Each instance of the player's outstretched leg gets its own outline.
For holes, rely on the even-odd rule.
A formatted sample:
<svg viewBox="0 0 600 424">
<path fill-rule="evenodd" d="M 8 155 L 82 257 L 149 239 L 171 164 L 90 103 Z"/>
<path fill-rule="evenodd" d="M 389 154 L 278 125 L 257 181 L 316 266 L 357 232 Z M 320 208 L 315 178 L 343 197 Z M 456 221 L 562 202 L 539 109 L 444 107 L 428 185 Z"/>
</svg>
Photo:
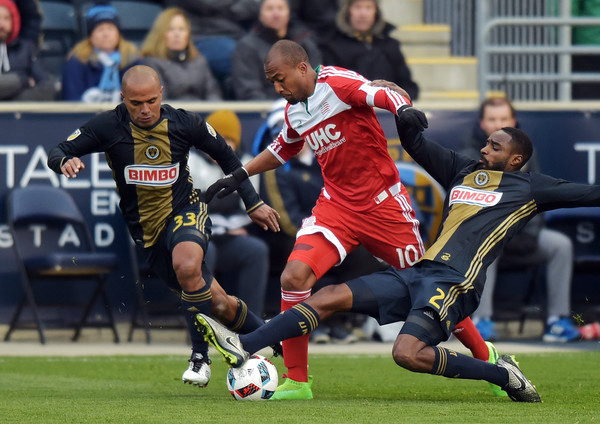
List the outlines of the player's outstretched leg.
<svg viewBox="0 0 600 424">
<path fill-rule="evenodd" d="M 205 340 L 209 343 L 223 356 L 225 361 L 232 367 L 238 367 L 249 358 L 248 352 L 244 350 L 238 334 L 230 330 L 215 320 L 203 314 L 198 314 L 196 318 L 199 325 L 199 330 L 204 336 Z"/>
<path fill-rule="evenodd" d="M 492 364 L 496 364 L 499 358 L 499 355 L 497 350 L 493 343 L 486 341 L 485 343 L 488 349 L 489 353 L 488 362 Z M 506 397 L 508 394 L 497 385 L 492 383 L 489 383 L 491 389 L 495 396 L 502 397 Z"/>
<path fill-rule="evenodd" d="M 514 357 L 507 355 L 502 355 L 497 362 L 497 366 L 505 369 L 508 371 L 509 381 L 507 385 L 503 388 L 511 399 L 518 402 L 541 402 L 541 399 L 534 385 L 527 379 L 518 366 L 518 364 L 514 359 Z"/>
</svg>

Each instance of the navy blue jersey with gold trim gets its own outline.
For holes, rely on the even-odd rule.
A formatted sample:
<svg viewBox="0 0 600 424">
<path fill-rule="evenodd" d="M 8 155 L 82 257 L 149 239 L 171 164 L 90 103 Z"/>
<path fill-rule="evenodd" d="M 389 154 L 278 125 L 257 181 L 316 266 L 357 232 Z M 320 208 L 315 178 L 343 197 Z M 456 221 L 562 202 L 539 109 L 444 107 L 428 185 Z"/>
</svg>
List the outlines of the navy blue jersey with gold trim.
<svg viewBox="0 0 600 424">
<path fill-rule="evenodd" d="M 226 174 L 240 167 L 241 162 L 224 140 L 200 115 L 166 105 L 161 105 L 161 115 L 156 124 L 148 128 L 139 128 L 131 120 L 123 102 L 113 110 L 104 112 L 91 119 L 49 153 L 48 166 L 57 173 L 66 159 L 96 152 L 104 152 L 113 174 L 120 197 L 120 206 L 132 237 L 139 246 L 148 247 L 155 244 L 168 219 L 187 205 L 200 201 L 188 170 L 188 157 L 191 146 L 203 151 L 216 160 Z M 249 181 L 245 181 L 239 191 L 248 210 L 253 209 L 262 202 Z"/>
<path fill-rule="evenodd" d="M 448 191 L 444 204 L 443 223 L 435 241 L 420 261 L 434 261 L 448 265 L 465 276 L 464 290 L 474 288 L 481 293 L 485 279 L 485 270 L 499 254 L 506 241 L 520 229 L 537 213 L 551 209 L 584 206 L 600 206 L 600 186 L 573 183 L 536 173 L 520 172 L 504 172 L 479 169 L 479 163 L 444 147 L 424 137 L 422 133 L 410 128 L 399 129 L 400 140 L 407 153 Z"/>
</svg>

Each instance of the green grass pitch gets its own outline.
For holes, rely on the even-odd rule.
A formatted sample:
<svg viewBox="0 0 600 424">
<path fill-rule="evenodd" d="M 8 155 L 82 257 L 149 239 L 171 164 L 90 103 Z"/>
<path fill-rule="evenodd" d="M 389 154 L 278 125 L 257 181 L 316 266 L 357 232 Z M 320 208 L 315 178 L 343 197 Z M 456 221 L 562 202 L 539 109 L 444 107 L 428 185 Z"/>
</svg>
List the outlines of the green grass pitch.
<svg viewBox="0 0 600 424">
<path fill-rule="evenodd" d="M 227 390 L 225 381 L 226 365 L 213 354 L 212 377 L 209 387 L 202 389 L 182 384 L 180 377 L 187 364 L 185 358 L 170 356 L 54 357 L 0 357 L 0 423 L 11 423 L 292 423 L 363 423 L 376 424 L 399 423 L 587 423 L 600 422 L 600 352 L 520 354 L 516 357 L 524 372 L 538 388 L 543 400 L 543 404 L 521 404 L 493 396 L 485 381 L 453 380 L 441 377 L 408 372 L 396 366 L 389 355 L 310 355 L 310 373 L 315 376 L 312 401 L 280 401 L 246 402 L 235 401 Z M 281 373 L 284 364 L 279 357 L 273 360 Z"/>
</svg>

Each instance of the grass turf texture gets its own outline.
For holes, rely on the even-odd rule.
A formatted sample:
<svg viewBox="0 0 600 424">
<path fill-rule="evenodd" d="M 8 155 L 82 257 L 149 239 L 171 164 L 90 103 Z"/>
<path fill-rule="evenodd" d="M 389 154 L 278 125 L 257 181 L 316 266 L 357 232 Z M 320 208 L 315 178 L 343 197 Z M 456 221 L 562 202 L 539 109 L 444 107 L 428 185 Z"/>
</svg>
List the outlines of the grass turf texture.
<svg viewBox="0 0 600 424">
<path fill-rule="evenodd" d="M 493 395 L 484 381 L 456 380 L 405 371 L 394 364 L 390 356 L 370 355 L 312 355 L 310 371 L 315 377 L 313 388 L 315 399 L 311 401 L 283 401 L 245 402 L 235 401 L 227 390 L 225 380 L 227 366 L 213 354 L 212 378 L 208 388 L 201 389 L 183 384 L 180 379 L 186 364 L 185 358 L 169 356 L 59 357 L 22 358 L 0 357 L 0 422 L 5 423 L 193 423 L 376 423 L 398 422 L 415 423 L 555 423 L 600 422 L 600 352 L 521 354 L 516 357 L 527 376 L 536 384 L 544 402 L 540 404 L 520 404 Z M 280 374 L 284 367 L 281 358 L 274 358 Z"/>
</svg>

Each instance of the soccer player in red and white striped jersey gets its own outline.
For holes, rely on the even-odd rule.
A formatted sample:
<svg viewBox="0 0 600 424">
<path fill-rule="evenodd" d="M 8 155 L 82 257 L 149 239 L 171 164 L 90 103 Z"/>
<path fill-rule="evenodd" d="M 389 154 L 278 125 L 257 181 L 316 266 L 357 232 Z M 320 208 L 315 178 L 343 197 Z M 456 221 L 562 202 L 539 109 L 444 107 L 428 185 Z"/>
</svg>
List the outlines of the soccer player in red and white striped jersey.
<svg viewBox="0 0 600 424">
<path fill-rule="evenodd" d="M 299 44 L 284 39 L 274 44 L 265 60 L 265 73 L 277 92 L 288 101 L 283 129 L 271 145 L 237 172 L 214 183 L 206 192 L 207 202 L 218 192 L 220 197 L 233 191 L 244 178 L 278 167 L 300 152 L 305 142 L 312 149 L 322 169 L 324 187 L 310 217 L 306 218 L 297 234 L 296 242 L 281 277 L 282 312 L 306 300 L 317 281 L 332 267 L 342 262 L 347 254 L 362 244 L 375 256 L 398 268 L 411 267 L 425 251 L 408 193 L 400 181 L 396 166 L 387 149 L 387 140 L 374 111 L 374 106 L 396 113 L 411 105 L 409 97 L 383 87 L 372 86 L 368 80 L 353 71 L 331 66 L 310 67 L 306 52 Z M 308 335 L 283 341 L 284 363 L 288 370 L 286 381 L 275 392 L 273 399 L 312 399 L 311 380 L 308 375 Z M 469 318 L 460 333 L 461 340 L 479 357 L 487 360 L 487 347 Z"/>
</svg>

